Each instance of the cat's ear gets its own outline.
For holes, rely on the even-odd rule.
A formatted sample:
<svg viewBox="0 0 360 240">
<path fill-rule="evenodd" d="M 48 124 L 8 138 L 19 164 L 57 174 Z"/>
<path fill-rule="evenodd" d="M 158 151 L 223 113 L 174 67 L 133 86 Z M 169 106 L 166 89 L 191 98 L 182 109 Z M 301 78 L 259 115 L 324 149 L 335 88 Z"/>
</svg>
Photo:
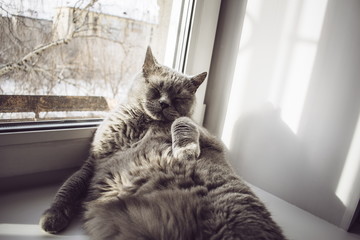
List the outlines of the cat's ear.
<svg viewBox="0 0 360 240">
<path fill-rule="evenodd" d="M 150 72 L 154 70 L 154 69 L 157 64 L 157 62 L 155 58 L 152 53 L 150 46 L 148 46 L 146 53 L 145 60 L 143 66 L 143 72 L 145 77 L 149 75 Z"/>
<path fill-rule="evenodd" d="M 196 91 L 198 87 L 202 84 L 205 79 L 207 75 L 207 72 L 202 72 L 204 73 L 201 73 L 192 77 L 190 80 L 192 84 L 192 85 L 196 88 L 192 90 L 195 92 Z"/>
</svg>

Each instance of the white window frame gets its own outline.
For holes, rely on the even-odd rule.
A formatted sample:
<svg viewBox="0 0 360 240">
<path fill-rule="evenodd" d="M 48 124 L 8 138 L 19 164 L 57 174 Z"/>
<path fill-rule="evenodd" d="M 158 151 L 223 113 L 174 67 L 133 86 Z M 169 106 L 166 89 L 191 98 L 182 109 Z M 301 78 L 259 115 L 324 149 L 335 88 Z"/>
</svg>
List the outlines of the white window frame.
<svg viewBox="0 0 360 240">
<path fill-rule="evenodd" d="M 0 133 L 0 184 L 0 192 L 6 190 L 42 183 L 49 183 L 58 179 L 62 179 L 81 164 L 86 158 L 92 137 L 97 127 L 96 126 L 86 127 L 87 126 L 80 127 L 72 126 L 72 128 L 62 129 L 55 129 L 28 131 L 6 132 Z M 181 50 L 185 61 L 184 72 L 188 74 L 195 74 L 206 71 L 209 72 L 221 0 L 194 0 L 192 21 L 189 33 L 188 43 L 181 46 L 186 48 Z M 200 123 L 202 122 L 205 106 L 203 105 L 207 82 L 206 80 L 197 92 L 197 105 L 195 109 L 194 118 Z"/>
</svg>

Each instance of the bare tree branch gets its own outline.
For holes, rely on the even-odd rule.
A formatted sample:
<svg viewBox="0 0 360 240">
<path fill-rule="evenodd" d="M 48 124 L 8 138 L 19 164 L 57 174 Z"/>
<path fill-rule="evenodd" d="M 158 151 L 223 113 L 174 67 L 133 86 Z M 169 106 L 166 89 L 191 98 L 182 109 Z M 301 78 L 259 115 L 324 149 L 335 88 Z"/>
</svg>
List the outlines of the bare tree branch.
<svg viewBox="0 0 360 240">
<path fill-rule="evenodd" d="M 0 67 L 0 76 L 4 75 L 10 72 L 17 70 L 28 71 L 29 67 L 28 63 L 31 59 L 35 57 L 39 57 L 43 52 L 49 49 L 60 45 L 67 44 L 75 37 L 86 37 L 86 35 L 80 36 L 76 36 L 77 33 L 86 22 L 87 17 L 89 13 L 88 9 L 92 7 L 98 0 L 91 0 L 84 8 L 80 9 L 75 9 L 74 14 L 76 13 L 73 20 L 74 21 L 75 29 L 68 33 L 66 37 L 61 39 L 56 40 L 49 43 L 43 44 L 35 48 L 23 57 L 17 61 L 5 64 L 4 66 Z M 81 25 L 76 26 L 78 22 L 82 17 L 83 21 L 79 24 Z"/>
</svg>

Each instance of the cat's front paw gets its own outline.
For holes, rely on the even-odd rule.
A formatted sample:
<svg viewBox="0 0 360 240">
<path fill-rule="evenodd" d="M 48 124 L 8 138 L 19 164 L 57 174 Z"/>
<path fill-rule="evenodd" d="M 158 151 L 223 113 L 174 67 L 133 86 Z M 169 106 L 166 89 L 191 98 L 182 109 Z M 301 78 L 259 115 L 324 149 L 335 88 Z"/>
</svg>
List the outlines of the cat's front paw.
<svg viewBox="0 0 360 240">
<path fill-rule="evenodd" d="M 199 144 L 195 143 L 191 143 L 183 147 L 179 148 L 179 147 L 173 149 L 173 156 L 178 159 L 185 160 L 193 160 L 197 159 L 200 155 L 200 149 Z"/>
<path fill-rule="evenodd" d="M 198 128 L 194 122 L 189 118 L 185 117 L 181 117 L 174 121 L 171 128 L 172 136 L 172 144 L 173 156 L 178 159 L 192 160 L 197 159 L 200 155 L 200 149 L 199 138 L 200 134 Z"/>
<path fill-rule="evenodd" d="M 56 208 L 51 208 L 47 210 L 46 210 L 41 217 L 40 221 L 40 225 L 43 230 L 49 233 L 55 234 L 61 231 L 67 227 L 70 221 L 68 216 L 61 210 Z"/>
</svg>

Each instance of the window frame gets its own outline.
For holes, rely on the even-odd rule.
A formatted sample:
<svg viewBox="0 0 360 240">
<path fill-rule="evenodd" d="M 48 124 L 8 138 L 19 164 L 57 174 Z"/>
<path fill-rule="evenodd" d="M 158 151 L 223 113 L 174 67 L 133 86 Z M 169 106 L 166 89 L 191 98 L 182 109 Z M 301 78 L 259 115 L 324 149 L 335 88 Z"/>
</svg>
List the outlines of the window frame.
<svg viewBox="0 0 360 240">
<path fill-rule="evenodd" d="M 0 185 L 0 192 L 3 191 L 31 185 L 37 185 L 52 182 L 56 180 L 65 178 L 68 174 L 81 165 L 86 159 L 93 135 L 101 121 L 93 122 L 86 124 L 86 122 L 69 123 L 61 125 L 54 125 L 48 124 L 46 128 L 41 128 L 40 124 L 36 127 L 29 129 L 20 128 L 10 131 L 0 132 L 0 182 L 5 183 Z M 191 75 L 206 71 L 209 72 L 219 13 L 221 0 L 206 1 L 204 0 L 194 0 L 190 27 L 188 30 L 188 35 L 187 44 L 182 44 L 182 49 L 178 49 L 183 54 L 184 66 L 184 72 Z M 205 107 L 204 102 L 207 79 L 197 91 L 197 103 L 194 114 L 194 118 L 197 122 L 202 123 Z"/>
</svg>

